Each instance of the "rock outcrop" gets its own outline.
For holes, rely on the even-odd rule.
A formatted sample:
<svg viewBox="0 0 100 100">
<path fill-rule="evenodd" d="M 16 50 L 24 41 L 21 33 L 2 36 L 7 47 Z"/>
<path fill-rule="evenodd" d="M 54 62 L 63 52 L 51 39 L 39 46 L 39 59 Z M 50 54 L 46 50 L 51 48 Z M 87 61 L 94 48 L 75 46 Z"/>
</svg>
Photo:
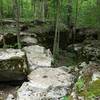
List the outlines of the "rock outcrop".
<svg viewBox="0 0 100 100">
<path fill-rule="evenodd" d="M 25 50 L 27 57 L 29 65 L 31 70 L 33 70 L 38 67 L 50 67 L 51 65 L 52 59 L 53 61 L 52 55 L 49 49 L 47 51 L 44 47 L 37 45 L 33 45 L 35 46 L 27 46 L 22 49 Z"/>
<path fill-rule="evenodd" d="M 71 94 L 70 98 L 72 98 L 72 100 L 99 100 L 100 98 L 100 87 L 99 89 L 100 85 L 100 65 L 95 63 L 90 62 L 90 63 L 86 65 L 85 63 L 86 66 L 83 66 L 82 71 L 81 69 L 79 77 L 78 79 L 74 86 L 73 91 Z"/>
<path fill-rule="evenodd" d="M 23 36 L 21 40 L 22 44 L 27 45 L 32 45 L 37 44 L 38 40 L 37 42 L 37 39 L 30 36 Z"/>
<path fill-rule="evenodd" d="M 22 51 L 18 49 L 7 49 L 3 50 L 4 49 L 0 50 L 0 81 L 8 81 L 17 80 L 21 80 L 25 79 L 28 69 L 26 61 L 25 53 Z"/>
<path fill-rule="evenodd" d="M 57 100 L 63 97 L 70 92 L 70 88 L 71 86 L 74 82 L 74 76 L 70 74 L 69 74 L 61 69 L 59 68 L 37 68 L 37 69 L 30 73 L 30 75 L 28 75 L 29 82 L 22 83 L 24 84 L 19 89 L 17 93 L 17 100 L 50 100 L 48 99 L 53 100 Z"/>
</svg>

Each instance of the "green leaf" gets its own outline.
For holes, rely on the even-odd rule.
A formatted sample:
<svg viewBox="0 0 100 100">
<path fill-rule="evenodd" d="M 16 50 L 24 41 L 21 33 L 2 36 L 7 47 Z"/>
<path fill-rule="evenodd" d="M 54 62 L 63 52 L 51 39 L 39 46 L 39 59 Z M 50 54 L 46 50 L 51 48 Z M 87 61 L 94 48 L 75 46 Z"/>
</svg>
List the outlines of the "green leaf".
<svg viewBox="0 0 100 100">
<path fill-rule="evenodd" d="M 65 96 L 64 95 L 63 100 L 69 100 L 68 97 L 69 96 Z"/>
</svg>

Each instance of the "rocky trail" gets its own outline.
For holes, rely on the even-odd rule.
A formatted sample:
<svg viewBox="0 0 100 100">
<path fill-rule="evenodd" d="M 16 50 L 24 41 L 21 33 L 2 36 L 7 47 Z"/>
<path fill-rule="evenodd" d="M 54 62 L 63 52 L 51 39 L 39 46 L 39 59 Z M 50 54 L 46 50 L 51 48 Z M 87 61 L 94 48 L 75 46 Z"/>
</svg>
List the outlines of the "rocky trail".
<svg viewBox="0 0 100 100">
<path fill-rule="evenodd" d="M 54 59 L 52 53 L 52 49 L 46 47 L 51 47 L 51 45 L 47 46 L 44 45 L 46 45 L 50 42 L 46 35 L 43 35 L 37 34 L 39 32 L 40 34 L 42 29 L 37 31 L 37 33 L 23 32 L 20 33 L 21 37 L 22 49 L 16 49 L 16 37 L 18 37 L 14 34 L 8 33 L 5 34 L 6 44 L 7 42 L 6 46 L 10 48 L 6 49 L 0 49 L 0 100 L 100 100 L 100 66 L 99 62 L 100 58 L 100 45 L 99 41 L 95 39 L 93 40 L 84 39 L 81 43 L 79 42 L 75 44 L 72 45 L 71 43 L 67 46 L 67 50 L 60 51 L 61 53 L 60 57 L 57 59 L 56 63 L 54 63 Z M 2 48 L 3 42 L 2 44 L 3 37 L 1 34 L 0 39 L 0 47 Z"/>
</svg>

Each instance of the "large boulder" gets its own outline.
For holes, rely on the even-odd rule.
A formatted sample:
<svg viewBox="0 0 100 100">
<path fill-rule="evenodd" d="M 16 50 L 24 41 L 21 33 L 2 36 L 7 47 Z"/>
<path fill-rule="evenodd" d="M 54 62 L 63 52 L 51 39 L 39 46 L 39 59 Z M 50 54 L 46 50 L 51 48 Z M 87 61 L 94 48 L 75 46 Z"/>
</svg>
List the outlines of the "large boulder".
<svg viewBox="0 0 100 100">
<path fill-rule="evenodd" d="M 0 50 L 0 81 L 8 81 L 17 80 L 21 80 L 25 79 L 27 72 L 28 69 L 26 61 L 26 57 L 24 52 L 18 49 L 5 49 L 3 50 L 4 49 Z"/>
<path fill-rule="evenodd" d="M 35 46 L 29 46 L 22 48 L 25 50 L 27 57 L 30 68 L 32 71 L 34 68 L 41 67 L 50 67 L 51 65 L 52 60 L 52 56 L 50 50 L 48 49 L 47 51 L 44 47 L 37 45 L 33 45 Z"/>
<path fill-rule="evenodd" d="M 71 85 L 74 83 L 74 79 L 73 75 L 69 74 L 63 70 L 59 68 L 37 68 L 37 69 L 30 73 L 30 75 L 28 75 L 29 82 L 22 83 L 24 84 L 19 89 L 17 93 L 17 100 L 50 100 L 48 99 L 53 100 L 57 100 L 63 97 L 70 92 Z"/>
<path fill-rule="evenodd" d="M 90 62 L 88 61 L 92 61 L 100 63 L 100 41 L 98 40 L 86 39 L 85 41 L 79 44 L 77 44 L 69 45 L 67 49 L 70 51 L 74 50 L 73 51 L 77 54 L 77 59 L 80 61 L 84 61 L 88 63 Z"/>
<path fill-rule="evenodd" d="M 97 40 L 86 40 L 88 41 L 84 41 L 83 44 L 81 52 L 82 57 L 87 61 L 93 61 L 100 62 L 99 59 L 100 61 L 100 42 Z"/>
<path fill-rule="evenodd" d="M 4 33 L 4 34 L 3 36 L 1 32 L 0 39 L 0 48 L 4 47 L 3 46 L 3 37 L 5 39 L 6 45 L 13 45 L 17 43 L 17 38 L 16 34 L 8 33 Z"/>
<path fill-rule="evenodd" d="M 27 45 L 33 45 L 38 43 L 36 42 L 38 42 L 36 38 L 29 36 L 23 36 L 21 40 L 22 44 Z"/>
<path fill-rule="evenodd" d="M 5 42 L 8 47 L 10 47 L 10 46 L 14 48 L 15 47 L 17 46 L 17 35 L 14 31 L 13 33 L 7 32 L 9 33 L 4 33 L 4 37 L 1 32 L 0 39 L 0 46 L 2 49 L 3 45 L 3 37 L 5 40 Z M 36 34 L 27 32 L 20 32 L 21 43 L 23 47 L 24 46 L 29 45 L 27 46 L 37 44 L 38 41 L 37 38 Z"/>
</svg>

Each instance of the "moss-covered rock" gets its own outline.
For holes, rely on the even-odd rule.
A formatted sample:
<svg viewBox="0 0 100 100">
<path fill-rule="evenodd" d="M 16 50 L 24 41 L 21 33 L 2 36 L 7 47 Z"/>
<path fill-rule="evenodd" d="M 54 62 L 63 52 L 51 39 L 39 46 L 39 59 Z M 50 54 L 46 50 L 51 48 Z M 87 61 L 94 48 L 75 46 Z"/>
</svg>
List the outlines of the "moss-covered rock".
<svg viewBox="0 0 100 100">
<path fill-rule="evenodd" d="M 0 50 L 0 81 L 6 81 L 19 80 L 23 80 L 25 78 L 28 71 L 28 69 L 26 61 L 25 53 L 22 51 L 18 49 L 17 50 L 13 49 L 7 49 L 5 50 Z"/>
<path fill-rule="evenodd" d="M 100 79 L 98 80 L 97 80 L 90 84 L 89 89 L 88 87 L 88 91 L 89 91 L 96 96 L 100 96 Z"/>
<path fill-rule="evenodd" d="M 84 97 L 84 100 L 93 100 L 91 99 L 95 100 L 96 97 L 97 99 L 100 95 L 100 79 L 98 78 L 94 78 L 96 79 L 94 81 L 92 78 L 94 74 L 95 73 L 99 73 L 100 71 L 100 65 L 95 64 L 91 64 L 89 65 L 85 68 L 83 68 L 81 76 L 77 81 L 75 85 L 76 91 L 79 97 L 80 96 Z M 98 77 L 98 75 L 96 76 Z"/>
</svg>

